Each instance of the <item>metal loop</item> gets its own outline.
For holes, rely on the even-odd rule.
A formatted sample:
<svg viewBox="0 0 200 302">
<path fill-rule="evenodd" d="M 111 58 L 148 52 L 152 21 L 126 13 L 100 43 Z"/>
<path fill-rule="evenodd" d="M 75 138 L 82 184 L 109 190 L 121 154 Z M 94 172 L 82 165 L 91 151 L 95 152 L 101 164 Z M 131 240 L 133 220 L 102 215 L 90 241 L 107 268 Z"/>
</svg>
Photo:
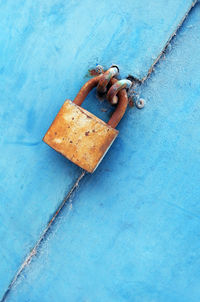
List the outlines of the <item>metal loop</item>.
<svg viewBox="0 0 200 302">
<path fill-rule="evenodd" d="M 112 115 L 110 119 L 107 124 L 114 128 L 116 127 L 124 115 L 128 105 L 128 98 L 127 94 L 126 89 L 121 89 L 118 94 L 119 98 L 119 100 L 116 109 Z M 111 78 L 111 84 L 114 86 L 118 81 L 118 80 L 113 78 L 112 80 Z"/>
<path fill-rule="evenodd" d="M 112 78 L 118 74 L 119 70 L 120 69 L 116 66 L 113 66 L 107 70 L 103 75 L 103 76 L 100 80 L 97 87 L 97 92 L 99 95 L 103 95 L 107 90 L 107 86 L 111 79 Z"/>
<path fill-rule="evenodd" d="M 110 119 L 107 124 L 113 128 L 115 128 L 118 124 L 122 118 L 126 110 L 128 103 L 128 98 L 126 90 L 121 88 L 117 93 L 118 93 L 119 99 L 116 109 L 113 113 Z M 89 93 L 94 87 L 98 85 L 99 81 L 101 80 L 104 75 L 104 74 L 95 77 L 85 83 L 78 93 L 73 102 L 77 105 L 80 106 Z M 115 78 L 111 78 L 110 80 L 112 87 L 119 81 Z"/>
<path fill-rule="evenodd" d="M 107 94 L 107 98 L 110 103 L 112 104 L 116 104 L 118 103 L 118 99 L 117 95 L 121 90 L 127 88 L 125 89 L 129 89 L 132 85 L 132 82 L 130 80 L 126 79 L 122 80 L 120 80 L 115 82 L 115 84 L 111 86 Z"/>
</svg>

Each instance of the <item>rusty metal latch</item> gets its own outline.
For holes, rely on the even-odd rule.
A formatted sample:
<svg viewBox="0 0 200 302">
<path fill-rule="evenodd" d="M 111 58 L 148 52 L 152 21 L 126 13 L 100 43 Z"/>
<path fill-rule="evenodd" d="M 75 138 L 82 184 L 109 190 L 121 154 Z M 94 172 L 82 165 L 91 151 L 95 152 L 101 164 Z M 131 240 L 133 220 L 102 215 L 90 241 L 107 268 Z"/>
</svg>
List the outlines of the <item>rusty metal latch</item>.
<svg viewBox="0 0 200 302">
<path fill-rule="evenodd" d="M 73 102 L 69 100 L 66 100 L 60 110 L 52 124 L 42 140 L 57 151 L 82 168 L 91 173 L 95 171 L 95 170 L 118 135 L 119 131 L 115 129 L 125 113 L 128 103 L 128 98 L 126 88 L 129 88 L 132 84 L 132 82 L 128 80 L 124 80 L 118 81 L 115 77 L 119 71 L 118 67 L 113 66 L 105 72 L 91 79 L 85 83 L 78 93 Z M 117 103 L 117 106 L 108 123 L 106 123 L 94 115 L 83 108 L 81 106 L 83 102 L 91 90 L 97 86 L 98 93 L 103 94 L 107 91 L 108 87 L 110 87 L 107 94 L 107 98 L 111 104 Z"/>
</svg>

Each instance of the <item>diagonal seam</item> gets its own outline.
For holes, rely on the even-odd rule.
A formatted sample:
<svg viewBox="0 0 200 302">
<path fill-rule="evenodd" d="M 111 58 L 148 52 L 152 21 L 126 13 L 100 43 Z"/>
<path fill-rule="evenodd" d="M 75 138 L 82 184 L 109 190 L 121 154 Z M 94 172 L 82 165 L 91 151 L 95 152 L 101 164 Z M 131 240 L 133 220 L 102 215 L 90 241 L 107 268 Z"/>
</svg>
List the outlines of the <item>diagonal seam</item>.
<svg viewBox="0 0 200 302">
<path fill-rule="evenodd" d="M 193 2 L 186 13 L 185 14 L 172 34 L 170 36 L 163 48 L 151 66 L 148 71 L 146 75 L 142 78 L 141 79 L 131 75 L 131 74 L 127 77 L 129 78 L 130 76 L 130 81 L 132 78 L 132 81 L 137 83 L 139 84 L 143 84 L 149 77 L 154 70 L 156 65 L 157 65 L 162 57 L 165 53 L 169 45 L 172 41 L 173 39 L 177 34 L 179 30 L 180 29 L 187 18 L 191 11 L 199 1 L 200 0 L 194 0 Z"/>
<path fill-rule="evenodd" d="M 79 177 L 78 177 L 76 181 L 68 193 L 54 213 L 52 217 L 49 221 L 47 225 L 42 234 L 31 251 L 25 259 L 11 281 L 1 300 L 1 302 L 5 301 L 6 298 L 10 291 L 12 287 L 16 282 L 27 265 L 29 265 L 32 260 L 32 259 L 37 253 L 41 243 L 46 237 L 47 236 L 50 229 L 58 216 L 66 205 L 72 194 L 78 187 L 80 183 L 80 182 L 85 175 L 86 173 L 87 172 L 83 170 Z"/>
<path fill-rule="evenodd" d="M 39 247 L 42 242 L 46 237 L 47 236 L 49 231 L 56 219 L 63 209 L 72 195 L 72 194 L 76 189 L 79 185 L 80 182 L 86 174 L 86 170 L 85 172 L 84 169 L 64 199 L 57 209 L 48 223 L 42 234 L 39 239 L 18 270 L 11 281 L 0 302 L 4 302 L 13 286 L 16 282 L 27 265 L 29 265 L 32 260 L 33 257 L 37 254 Z M 198 0 L 195 0 L 190 7 L 186 13 L 183 17 L 175 30 L 171 35 L 168 40 L 163 49 L 158 56 L 151 66 L 146 76 L 141 79 L 140 79 L 133 77 L 135 82 L 136 81 L 141 84 L 146 81 L 154 70 L 155 67 L 158 63 L 166 51 L 169 45 L 179 30 L 182 26 L 192 9 L 193 9 L 198 2 Z"/>
<path fill-rule="evenodd" d="M 140 83 L 142 83 L 148 79 L 151 74 L 154 70 L 155 67 L 158 63 L 162 57 L 165 53 L 169 45 L 173 39 L 176 35 L 179 30 L 182 26 L 192 9 L 194 8 L 198 1 L 199 0 L 194 0 L 192 4 L 179 23 L 177 27 L 173 33 L 171 35 L 166 43 L 164 47 L 160 53 L 151 66 L 146 76 L 144 77 L 140 80 L 138 79 Z"/>
</svg>

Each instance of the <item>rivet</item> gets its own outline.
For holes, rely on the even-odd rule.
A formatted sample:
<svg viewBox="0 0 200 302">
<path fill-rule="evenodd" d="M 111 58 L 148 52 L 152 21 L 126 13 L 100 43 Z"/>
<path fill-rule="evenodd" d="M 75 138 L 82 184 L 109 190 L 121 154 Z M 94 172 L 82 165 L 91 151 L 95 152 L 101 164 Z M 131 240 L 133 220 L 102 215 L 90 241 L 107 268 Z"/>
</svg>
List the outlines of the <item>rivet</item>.
<svg viewBox="0 0 200 302">
<path fill-rule="evenodd" d="M 138 99 L 135 103 L 136 106 L 139 110 L 140 109 L 144 108 L 146 101 L 143 99 L 142 98 Z"/>
</svg>

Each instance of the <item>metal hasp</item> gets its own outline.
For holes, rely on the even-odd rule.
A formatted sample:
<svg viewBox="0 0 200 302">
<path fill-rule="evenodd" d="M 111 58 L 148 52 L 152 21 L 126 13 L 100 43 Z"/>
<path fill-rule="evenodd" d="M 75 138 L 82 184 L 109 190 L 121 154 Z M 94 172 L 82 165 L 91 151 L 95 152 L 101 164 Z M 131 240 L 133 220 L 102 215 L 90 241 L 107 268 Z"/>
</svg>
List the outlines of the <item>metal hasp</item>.
<svg viewBox="0 0 200 302">
<path fill-rule="evenodd" d="M 73 102 L 69 100 L 66 100 L 49 129 L 42 140 L 57 151 L 82 168 L 91 173 L 94 172 L 117 136 L 119 132 L 115 128 L 123 116 L 126 110 L 128 102 L 127 94 L 125 89 L 122 89 L 118 94 L 119 100 L 116 109 L 107 124 L 106 123 L 80 106 L 88 94 L 99 82 L 104 77 L 104 73 L 88 81 L 80 90 Z M 110 83 L 113 84 L 118 80 L 111 77 Z"/>
<path fill-rule="evenodd" d="M 106 94 L 108 83 L 109 85 L 110 80 L 118 74 L 119 70 L 120 69 L 116 66 L 110 66 L 112 67 L 108 69 L 103 75 L 99 81 L 97 88 L 97 93 L 100 95 L 104 94 L 105 92 Z"/>
<path fill-rule="evenodd" d="M 131 81 L 127 79 L 123 79 L 123 80 L 116 81 L 114 85 L 111 86 L 107 94 L 107 98 L 110 103 L 113 104 L 117 104 L 118 102 L 118 98 L 117 96 L 119 92 L 120 91 L 125 88 L 128 89 L 132 86 L 132 82 Z"/>
</svg>

